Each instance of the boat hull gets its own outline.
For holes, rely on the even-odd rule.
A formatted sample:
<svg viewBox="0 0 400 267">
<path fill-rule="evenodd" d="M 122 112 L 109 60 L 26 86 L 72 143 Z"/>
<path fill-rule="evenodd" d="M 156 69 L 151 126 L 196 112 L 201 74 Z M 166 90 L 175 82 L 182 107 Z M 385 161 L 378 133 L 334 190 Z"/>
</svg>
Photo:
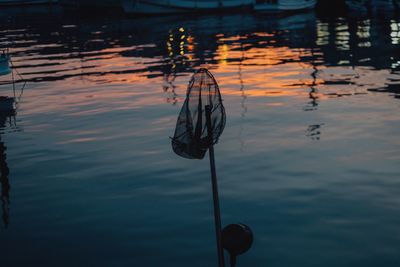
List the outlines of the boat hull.
<svg viewBox="0 0 400 267">
<path fill-rule="evenodd" d="M 10 73 L 11 71 L 9 65 L 9 58 L 7 57 L 0 57 L 0 75 L 5 75 Z"/>
<path fill-rule="evenodd" d="M 0 1 L 0 6 L 9 6 L 28 5 L 36 5 L 49 4 L 53 4 L 58 3 L 58 0 L 20 0 L 7 0 L 5 1 Z"/>
<path fill-rule="evenodd" d="M 92 7 L 97 8 L 120 8 L 121 4 L 119 0 L 104 0 L 100 1 L 92 0 L 60 0 L 60 4 L 64 6 L 70 7 L 81 8 L 88 8 Z"/>
<path fill-rule="evenodd" d="M 126 13 L 145 14 L 164 14 L 181 13 L 196 12 L 218 10 L 237 9 L 241 8 L 250 7 L 254 4 L 254 0 L 231 0 L 225 1 L 209 0 L 197 1 L 179 0 L 175 1 L 161 0 L 122 0 L 122 5 L 123 9 Z"/>
</svg>

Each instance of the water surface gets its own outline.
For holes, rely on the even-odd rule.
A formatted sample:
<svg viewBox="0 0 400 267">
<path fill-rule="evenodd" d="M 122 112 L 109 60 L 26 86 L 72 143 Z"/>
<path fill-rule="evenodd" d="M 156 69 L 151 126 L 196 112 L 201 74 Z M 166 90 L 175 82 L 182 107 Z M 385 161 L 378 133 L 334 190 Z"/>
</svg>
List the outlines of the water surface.
<svg viewBox="0 0 400 267">
<path fill-rule="evenodd" d="M 0 140 L 2 174 L 9 168 L 9 174 L 2 176 L 2 228 L 0 232 L 0 266 L 217 266 L 208 160 L 186 160 L 172 153 L 169 136 L 173 135 L 176 119 L 184 100 L 187 84 L 193 72 L 200 67 L 208 67 L 219 83 L 227 114 L 226 128 L 215 148 L 223 225 L 240 222 L 250 225 L 255 235 L 253 248 L 238 260 L 238 266 L 399 266 L 400 228 L 400 138 L 400 17 L 396 14 L 361 16 L 351 15 L 326 19 L 311 13 L 278 18 L 250 14 L 147 18 L 85 17 L 50 9 L 43 13 L 3 12 L 0 18 L 0 47 L 10 46 L 16 73 L 16 95 L 19 101 L 16 115 L 2 114 Z M 3 96 L 13 96 L 11 76 L 0 76 L 0 91 Z"/>
</svg>

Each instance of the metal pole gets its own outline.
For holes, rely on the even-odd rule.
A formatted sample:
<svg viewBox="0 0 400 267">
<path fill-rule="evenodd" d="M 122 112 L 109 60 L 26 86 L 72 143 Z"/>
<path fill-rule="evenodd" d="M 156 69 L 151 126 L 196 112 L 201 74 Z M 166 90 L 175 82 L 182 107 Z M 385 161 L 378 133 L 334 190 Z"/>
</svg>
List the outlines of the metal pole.
<svg viewBox="0 0 400 267">
<path fill-rule="evenodd" d="M 218 258 L 219 267 L 225 267 L 224 258 L 224 254 L 222 245 L 221 222 L 220 209 L 219 204 L 218 189 L 216 172 L 215 163 L 213 143 L 211 123 L 211 109 L 210 105 L 206 105 L 205 108 L 207 131 L 210 144 L 209 151 L 210 166 L 211 172 L 211 176 L 213 196 L 214 214 L 216 233 L 217 246 Z"/>
</svg>

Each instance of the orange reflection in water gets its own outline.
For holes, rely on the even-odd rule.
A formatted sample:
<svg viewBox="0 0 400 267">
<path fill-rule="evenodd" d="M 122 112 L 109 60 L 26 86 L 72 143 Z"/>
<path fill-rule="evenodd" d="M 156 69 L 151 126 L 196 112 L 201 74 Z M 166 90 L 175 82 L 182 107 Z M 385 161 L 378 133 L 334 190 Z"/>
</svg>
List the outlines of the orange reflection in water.
<svg viewBox="0 0 400 267">
<path fill-rule="evenodd" d="M 238 80 L 240 75 L 247 96 L 258 97 L 308 96 L 310 86 L 315 86 L 320 84 L 324 81 L 318 78 L 313 78 L 311 74 L 315 71 L 310 63 L 300 63 L 302 56 L 310 56 L 311 52 L 304 49 L 292 49 L 288 47 L 275 47 L 271 46 L 263 47 L 254 47 L 244 50 L 244 46 L 240 44 L 234 43 L 230 45 L 222 43 L 218 47 L 215 59 L 218 63 L 214 71 L 217 73 L 218 79 L 224 94 L 240 96 L 242 93 L 238 88 Z M 235 40 L 240 38 L 235 36 Z M 223 38 L 225 40 L 230 38 Z"/>
<path fill-rule="evenodd" d="M 61 75 L 72 75 L 64 80 L 47 85 L 40 91 L 32 91 L 30 96 L 40 98 L 41 105 L 30 105 L 29 101 L 24 104 L 32 113 L 41 113 L 58 110 L 65 110 L 67 115 L 88 115 L 108 112 L 114 110 L 137 108 L 165 103 L 169 93 L 174 99 L 174 103 L 184 100 L 187 85 L 191 74 L 185 68 L 174 68 L 178 63 L 182 67 L 197 48 L 196 38 L 179 30 L 179 34 L 172 35 L 178 41 L 177 45 L 170 43 L 172 57 L 140 57 L 124 56 L 125 52 L 147 48 L 152 49 L 155 45 L 110 48 L 91 52 L 83 52 L 82 57 L 64 58 L 58 66 L 41 66 L 38 71 L 59 70 Z M 285 103 L 284 97 L 302 97 L 306 103 L 311 98 L 321 100 L 330 98 L 335 94 L 340 96 L 367 91 L 360 84 L 370 85 L 372 83 L 376 84 L 379 77 L 380 84 L 385 85 L 387 74 L 364 68 L 344 66 L 321 66 L 322 52 L 309 49 L 291 48 L 287 46 L 271 46 L 273 40 L 265 39 L 250 43 L 248 36 L 238 36 L 228 37 L 221 34 L 217 36 L 217 46 L 213 52 L 211 63 L 203 66 L 210 68 L 217 80 L 224 95 L 237 96 L 274 98 L 274 103 L 268 105 L 279 106 Z M 47 63 L 52 59 L 31 56 L 30 64 Z M 25 78 L 35 77 L 35 69 L 30 67 L 30 74 L 22 70 Z M 273 33 L 254 33 L 255 36 L 273 38 Z M 162 73 L 164 64 L 171 64 L 172 70 Z M 312 59 L 315 55 L 321 61 L 304 60 L 304 56 Z M 335 80 L 342 80 L 349 83 L 334 83 Z M 162 78 L 163 74 L 172 77 L 168 79 Z M 52 76 L 58 76 L 59 72 L 54 72 Z M 151 66 L 155 67 L 153 71 L 148 71 Z M 186 73 L 179 76 L 179 70 Z M 168 39 L 164 44 L 168 49 Z M 326 83 L 332 79 L 333 83 Z M 163 95 L 162 88 L 166 88 Z M 192 71 L 192 67 L 187 68 Z"/>
</svg>

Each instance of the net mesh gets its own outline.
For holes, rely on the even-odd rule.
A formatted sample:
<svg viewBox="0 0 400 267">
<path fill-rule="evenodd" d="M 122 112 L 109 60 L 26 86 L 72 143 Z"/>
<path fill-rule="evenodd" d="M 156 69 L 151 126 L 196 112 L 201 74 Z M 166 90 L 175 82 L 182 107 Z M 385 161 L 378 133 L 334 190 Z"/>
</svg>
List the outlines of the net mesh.
<svg viewBox="0 0 400 267">
<path fill-rule="evenodd" d="M 225 110 L 222 103 L 222 100 L 218 85 L 211 73 L 206 69 L 202 68 L 195 72 L 189 83 L 185 101 L 178 117 L 174 135 L 172 139 L 172 148 L 175 153 L 183 157 L 191 159 L 202 159 L 210 146 L 218 142 L 218 139 L 222 133 L 225 126 L 226 119 Z M 212 136 L 209 138 L 207 131 L 206 116 L 206 106 L 209 106 L 211 113 L 211 128 Z"/>
</svg>

